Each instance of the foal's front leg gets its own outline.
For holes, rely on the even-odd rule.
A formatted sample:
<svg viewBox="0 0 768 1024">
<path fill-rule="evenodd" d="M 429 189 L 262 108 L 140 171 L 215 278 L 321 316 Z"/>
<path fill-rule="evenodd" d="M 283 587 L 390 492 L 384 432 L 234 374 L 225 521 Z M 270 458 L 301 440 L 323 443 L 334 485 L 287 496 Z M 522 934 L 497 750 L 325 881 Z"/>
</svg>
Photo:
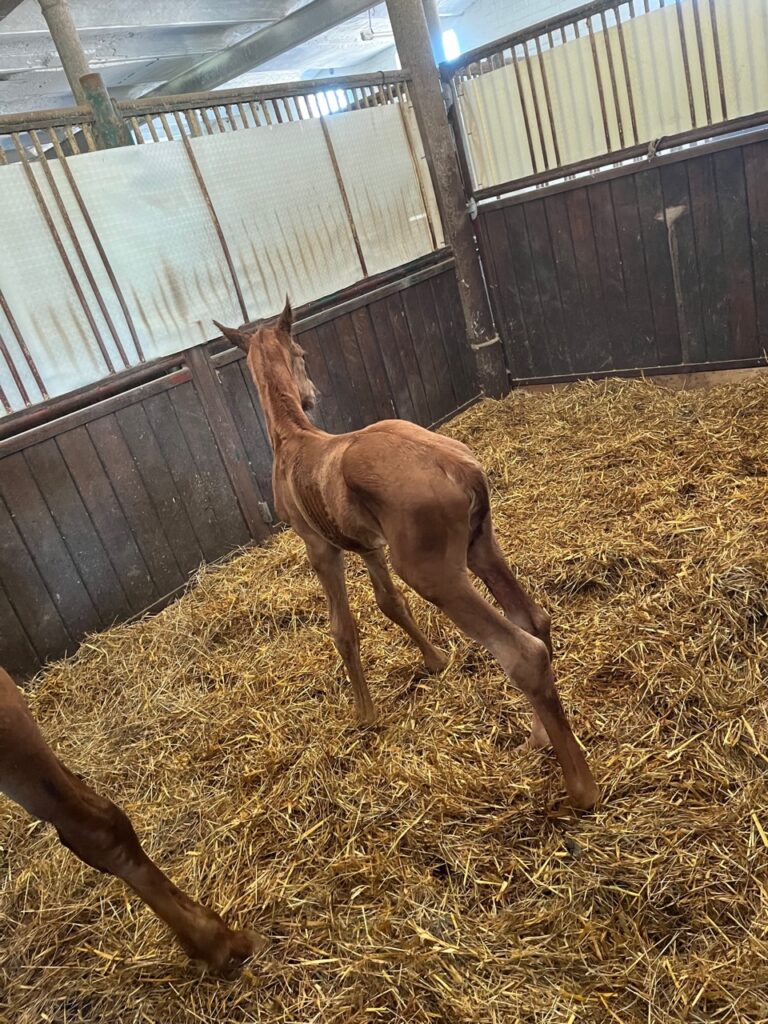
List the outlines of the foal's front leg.
<svg viewBox="0 0 768 1024">
<path fill-rule="evenodd" d="M 358 630 L 349 605 L 344 573 L 344 553 L 318 536 L 303 537 L 310 561 L 324 589 L 327 598 L 332 636 L 343 662 L 353 689 L 359 725 L 368 726 L 375 724 L 377 716 L 363 672 L 360 656 Z"/>
</svg>

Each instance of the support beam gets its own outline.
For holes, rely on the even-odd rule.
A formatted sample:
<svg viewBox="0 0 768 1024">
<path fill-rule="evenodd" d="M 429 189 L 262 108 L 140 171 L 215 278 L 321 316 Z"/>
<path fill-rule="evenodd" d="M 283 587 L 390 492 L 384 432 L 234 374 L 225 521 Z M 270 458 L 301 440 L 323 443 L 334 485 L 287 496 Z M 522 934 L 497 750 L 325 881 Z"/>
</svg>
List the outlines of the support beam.
<svg viewBox="0 0 768 1024">
<path fill-rule="evenodd" d="M 81 105 L 87 102 L 79 79 L 91 72 L 68 5 L 67 0 L 40 0 L 40 6 L 59 56 L 71 90 L 77 105 Z"/>
<path fill-rule="evenodd" d="M 368 9 L 372 4 L 371 0 L 312 0 L 303 7 L 293 12 L 275 24 L 251 35 L 225 50 L 206 59 L 152 90 L 145 95 L 176 95 L 191 92 L 210 90 L 230 81 L 277 56 L 313 38 Z"/>
<path fill-rule="evenodd" d="M 0 21 L 4 20 L 9 15 L 24 1 L 22 0 L 0 0 Z"/>
<path fill-rule="evenodd" d="M 446 239 L 454 253 L 459 291 L 470 345 L 474 354 L 480 385 L 487 394 L 498 398 L 508 390 L 506 365 L 501 341 L 495 329 L 481 268 L 473 229 L 467 208 L 467 200 L 460 174 L 455 144 L 447 116 L 438 69 L 434 60 L 424 8 L 419 0 L 386 0 L 401 64 L 410 71 L 411 81 L 409 88 L 432 179 Z"/>
</svg>

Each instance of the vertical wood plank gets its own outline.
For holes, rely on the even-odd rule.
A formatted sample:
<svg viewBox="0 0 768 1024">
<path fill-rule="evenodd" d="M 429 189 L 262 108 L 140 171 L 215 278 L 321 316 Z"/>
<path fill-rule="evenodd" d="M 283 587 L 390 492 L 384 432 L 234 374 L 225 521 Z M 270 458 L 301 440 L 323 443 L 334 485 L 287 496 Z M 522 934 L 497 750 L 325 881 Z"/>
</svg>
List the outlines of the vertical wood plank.
<svg viewBox="0 0 768 1024">
<path fill-rule="evenodd" d="M 61 537 L 64 542 L 97 612 L 101 625 L 108 626 L 130 615 L 130 607 L 126 594 L 75 485 L 55 439 L 51 439 L 26 449 L 25 457 Z"/>
<path fill-rule="evenodd" d="M 724 263 L 728 293 L 728 306 L 729 358 L 743 359 L 759 355 L 756 307 L 748 206 L 742 149 L 735 148 L 716 153 L 713 157 L 719 204 Z"/>
<path fill-rule="evenodd" d="M 547 346 L 551 371 L 556 374 L 568 374 L 573 369 L 568 346 L 566 342 L 561 298 L 555 260 L 546 216 L 544 200 L 534 200 L 525 205 L 525 218 L 544 324 L 546 331 Z"/>
<path fill-rule="evenodd" d="M 58 656 L 74 649 L 75 645 L 47 586 L 21 535 L 18 530 L 5 503 L 0 498 L 0 574 L 5 592 L 17 618 L 35 649 L 40 660 Z M 0 476 L 2 476 L 6 459 L 0 461 Z"/>
<path fill-rule="evenodd" d="M 354 325 L 349 314 L 345 314 L 333 320 L 340 351 L 346 365 L 346 370 L 353 397 L 353 422 L 355 429 L 374 422 L 377 417 L 376 405 L 364 361 L 359 348 Z"/>
<path fill-rule="evenodd" d="M 371 320 L 371 315 L 368 307 L 361 307 L 350 314 L 353 327 L 359 348 L 368 377 L 375 405 L 376 419 L 380 420 L 397 417 L 397 413 L 389 377 Z"/>
<path fill-rule="evenodd" d="M 337 420 L 340 425 L 338 432 L 347 432 L 354 429 L 358 426 L 355 409 L 354 393 L 347 367 L 335 329 L 335 325 L 332 321 L 318 325 L 315 330 L 318 343 L 324 357 L 330 381 L 330 386 L 338 411 Z"/>
<path fill-rule="evenodd" d="M 160 596 L 165 596 L 182 584 L 184 579 L 164 532 L 163 527 L 117 422 L 113 416 L 106 416 L 87 424 L 87 430 L 103 466 L 108 473 L 112 485 Z"/>
<path fill-rule="evenodd" d="M 433 277 L 429 282 L 431 288 L 439 325 L 451 372 L 456 400 L 455 408 L 466 403 L 476 396 L 480 390 L 474 370 L 474 361 L 467 334 L 453 271 Z"/>
<path fill-rule="evenodd" d="M 132 613 L 140 612 L 161 596 L 156 587 L 126 518 L 85 426 L 81 426 L 58 436 L 57 443 L 90 517 L 118 574 Z"/>
<path fill-rule="evenodd" d="M 239 436 L 247 454 L 252 472 L 257 480 L 260 490 L 272 506 L 272 487 L 271 482 L 272 460 L 271 450 L 265 441 L 261 426 L 243 372 L 249 373 L 244 358 L 228 364 L 218 370 L 218 376 L 232 412 Z"/>
<path fill-rule="evenodd" d="M 24 542 L 44 581 L 71 638 L 78 639 L 86 633 L 98 629 L 101 624 L 98 612 L 82 580 L 30 470 L 23 453 L 19 452 L 4 458 L 0 475 L 0 492 Z"/>
<path fill-rule="evenodd" d="M 760 351 L 768 350 L 768 189 L 766 185 L 768 178 L 768 140 L 744 147 L 744 158 L 754 274 L 755 295 L 758 335 L 757 346 Z"/>
<path fill-rule="evenodd" d="M 395 407 L 394 416 L 414 422 L 422 422 L 412 394 L 412 388 L 420 388 L 423 397 L 423 387 L 419 376 L 418 381 L 410 378 L 405 366 L 401 352 L 402 341 L 398 339 L 390 314 L 390 299 L 386 297 L 371 303 L 368 310 L 377 349 L 380 353 L 386 372 Z"/>
<path fill-rule="evenodd" d="M 453 374 L 449 359 L 449 355 L 445 348 L 438 315 L 430 280 L 425 280 L 406 292 L 414 291 L 414 301 L 418 303 L 421 316 L 422 334 L 414 335 L 414 341 L 418 340 L 430 352 L 437 379 L 439 399 L 438 412 L 435 419 L 442 419 L 450 414 L 459 404 L 454 384 Z"/>
<path fill-rule="evenodd" d="M 566 194 L 566 204 L 577 275 L 584 309 L 585 327 L 582 350 L 574 360 L 574 366 L 578 372 L 590 372 L 603 363 L 610 348 L 607 311 L 587 188 L 580 188 Z"/>
<path fill-rule="evenodd" d="M 432 346 L 427 340 L 421 301 L 413 287 L 400 293 L 412 347 L 419 367 L 420 377 L 423 383 L 428 409 L 428 424 L 434 423 L 442 417 L 445 406 L 442 387 L 439 377 L 441 367 L 434 362 Z M 442 370 L 447 370 L 443 365 Z"/>
<path fill-rule="evenodd" d="M 687 169 L 684 163 L 665 165 L 660 171 L 665 209 L 665 219 L 676 300 L 681 346 L 682 363 L 704 362 L 706 358 L 705 334 L 703 329 L 699 277 L 695 245 Z"/>
<path fill-rule="evenodd" d="M 500 210 L 480 211 L 477 221 L 481 256 L 485 269 L 494 316 L 504 346 L 507 363 L 513 378 L 531 377 L 533 373 L 529 340 L 517 286 L 504 211 Z"/>
<path fill-rule="evenodd" d="M 626 308 L 625 330 L 619 334 L 624 341 L 616 346 L 621 351 L 622 367 L 649 367 L 658 365 L 658 361 L 651 299 L 649 291 L 634 175 L 617 178 L 610 184 L 623 273 Z"/>
<path fill-rule="evenodd" d="M 521 206 L 507 207 L 504 212 L 513 271 L 516 281 L 522 312 L 527 328 L 529 344 L 531 372 L 533 376 L 549 376 L 555 373 L 549 350 L 537 280 L 535 262 L 529 240 L 524 212 Z"/>
<path fill-rule="evenodd" d="M 346 428 L 340 411 L 327 365 L 315 328 L 302 331 L 298 336 L 298 341 L 305 353 L 309 374 L 318 392 L 318 403 L 314 414 L 316 422 L 320 422 L 323 428 L 332 433 L 341 433 Z"/>
<path fill-rule="evenodd" d="M 2 585 L 2 578 L 0 575 L 0 664 L 5 670 L 18 679 L 22 679 L 34 673 L 40 665 L 40 659 L 13 607 Z"/>
<path fill-rule="evenodd" d="M 195 464 L 198 478 L 205 492 L 207 503 L 213 508 L 222 544 L 228 552 L 240 546 L 247 544 L 251 536 L 229 476 L 224 465 L 209 423 L 205 416 L 193 384 L 189 381 L 173 389 L 168 395 Z"/>
<path fill-rule="evenodd" d="M 635 179 L 650 295 L 656 339 L 658 365 L 673 365 L 681 362 L 681 346 L 678 325 L 673 275 L 668 242 L 660 174 L 657 169 L 649 169 L 637 174 Z"/>
<path fill-rule="evenodd" d="M 201 553 L 205 560 L 212 561 L 226 553 L 227 548 L 223 541 L 222 532 L 218 527 L 215 504 L 209 500 L 205 487 L 198 474 L 196 465 L 188 444 L 181 430 L 168 393 L 164 392 L 143 401 L 143 408 L 189 521 Z M 226 500 L 227 494 L 222 494 L 219 500 Z"/>
<path fill-rule="evenodd" d="M 590 345 L 577 269 L 565 194 L 549 196 L 545 203 L 545 211 L 554 259 L 559 298 L 562 308 L 562 322 L 563 344 L 567 350 L 567 360 L 572 372 L 584 365 L 586 352 Z"/>
<path fill-rule="evenodd" d="M 687 166 L 692 218 L 701 298 L 702 322 L 706 345 L 705 352 L 707 360 L 729 359 L 728 298 L 721 235 L 718 196 L 714 173 L 714 165 L 711 157 L 703 156 L 688 162 Z"/>
<path fill-rule="evenodd" d="M 589 186 L 589 201 L 604 297 L 608 327 L 608 346 L 595 370 L 613 369 L 621 365 L 626 365 L 626 355 L 628 347 L 626 341 L 626 327 L 627 309 L 620 247 L 614 212 L 610 181 Z"/>
</svg>

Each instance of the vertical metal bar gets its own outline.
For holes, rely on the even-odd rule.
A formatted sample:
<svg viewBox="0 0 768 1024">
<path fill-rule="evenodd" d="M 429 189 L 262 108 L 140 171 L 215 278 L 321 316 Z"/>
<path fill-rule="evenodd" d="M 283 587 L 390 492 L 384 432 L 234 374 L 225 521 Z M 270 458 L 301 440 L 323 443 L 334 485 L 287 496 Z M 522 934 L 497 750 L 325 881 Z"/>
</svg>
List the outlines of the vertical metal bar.
<svg viewBox="0 0 768 1024">
<path fill-rule="evenodd" d="M 76 274 L 67 254 L 60 235 L 54 223 L 32 168 L 29 163 L 26 153 L 17 133 L 13 133 L 12 137 L 21 161 L 26 177 L 38 206 L 52 237 L 76 294 L 109 372 L 114 373 L 115 369 L 108 351 L 83 292 Z"/>
<path fill-rule="evenodd" d="M 704 54 L 703 38 L 702 38 L 698 0 L 692 0 L 694 19 L 701 76 L 704 95 L 706 117 L 706 121 L 709 126 L 712 122 L 708 81 L 707 76 L 707 72 Z"/>
<path fill-rule="evenodd" d="M 284 119 L 280 109 L 279 103 L 281 102 L 276 98 L 271 101 L 273 110 L 277 123 L 280 124 L 284 123 Z"/>
<path fill-rule="evenodd" d="M 687 44 L 682 9 L 682 5 L 680 0 L 676 0 L 675 4 L 678 29 L 683 61 L 691 123 L 691 127 L 695 127 L 696 123 L 696 117 Z"/>
<path fill-rule="evenodd" d="M 240 102 L 237 103 L 237 108 L 241 118 L 242 124 L 244 128 L 250 128 L 248 121 L 244 105 Z"/>
<path fill-rule="evenodd" d="M 638 139 L 638 134 L 635 107 L 632 86 L 623 31 L 621 15 L 621 3 L 613 9 L 616 22 L 623 68 L 625 82 L 627 93 L 633 137 L 633 143 L 637 145 Z M 629 9 L 631 16 L 632 12 L 631 6 Z"/>
<path fill-rule="evenodd" d="M 228 120 L 232 130 L 237 130 L 237 125 L 235 116 L 234 111 L 232 105 L 226 104 L 225 108 Z"/>
<path fill-rule="evenodd" d="M 600 16 L 603 33 L 605 41 L 609 68 L 610 78 L 614 102 L 619 134 L 620 148 L 624 148 L 624 130 L 619 97 L 617 87 L 614 64 L 609 32 L 605 12 L 600 11 Z"/>
<path fill-rule="evenodd" d="M 329 155 L 337 182 L 340 194 L 345 210 L 364 278 L 369 276 L 365 259 L 346 190 L 326 121 L 325 117 L 321 115 L 320 120 Z"/>
<path fill-rule="evenodd" d="M 65 154 L 61 148 L 55 132 L 51 132 L 51 137 L 62 169 L 99 254 L 122 311 L 140 363 L 145 361 L 145 356 L 133 320 L 122 292 L 92 219 L 72 172 Z M 171 136 L 164 115 L 161 115 L 169 140 Z M 124 356 L 125 363 L 129 365 Z"/>
<path fill-rule="evenodd" d="M 721 107 L 722 120 L 728 120 L 726 97 L 724 81 L 722 69 L 721 54 L 715 0 L 709 0 L 709 6 L 715 54 L 717 76 Z"/>
<path fill-rule="evenodd" d="M 225 124 L 221 116 L 219 106 L 215 105 L 213 108 L 213 113 L 220 133 L 224 133 L 226 130 Z"/>
<path fill-rule="evenodd" d="M 85 121 L 82 125 L 82 133 L 86 141 L 89 153 L 95 151 L 100 147 L 97 146 L 91 124 Z"/>
<path fill-rule="evenodd" d="M 7 159 L 5 155 L 5 149 L 0 143 L 0 166 L 7 166 Z"/>
<path fill-rule="evenodd" d="M 159 136 L 155 127 L 153 115 L 147 114 L 144 118 L 145 123 L 148 128 L 153 141 L 158 142 L 160 141 Z"/>
<path fill-rule="evenodd" d="M 123 364 L 126 368 L 130 365 L 120 337 L 83 251 L 52 171 L 49 161 L 45 157 L 37 132 L 31 131 L 30 135 L 49 187 L 64 224 L 83 270 L 112 337 Z M 110 368 L 114 372 L 110 359 L 105 348 L 103 354 Z"/>
<path fill-rule="evenodd" d="M 193 137 L 199 137 L 202 135 L 196 113 L 197 112 L 190 108 L 184 112 L 189 131 L 188 133 Z M 181 128 L 181 123 L 177 121 L 178 122 Z"/>
<path fill-rule="evenodd" d="M 75 135 L 72 130 L 71 126 L 66 125 L 64 130 L 71 149 L 74 155 L 79 155 L 81 151 Z"/>
<path fill-rule="evenodd" d="M 552 109 L 550 94 L 543 55 L 540 45 L 538 35 L 534 40 L 535 48 L 538 59 L 539 67 L 543 85 L 550 130 L 554 149 L 556 165 L 559 166 L 561 161 L 554 119 Z"/>
<path fill-rule="evenodd" d="M 131 116 L 129 120 L 133 131 L 135 142 L 138 144 L 142 144 L 145 142 L 139 121 L 135 116 Z"/>
<path fill-rule="evenodd" d="M 522 87 L 522 82 L 515 47 L 512 47 L 512 60 L 524 123 L 533 173 L 538 172 L 535 150 L 532 139 L 531 127 L 524 95 Z"/>
<path fill-rule="evenodd" d="M 200 107 L 198 113 L 201 121 L 202 121 L 206 134 L 211 135 L 215 134 L 213 127 L 209 120 L 209 110 L 205 107 Z"/>
<path fill-rule="evenodd" d="M 220 221 L 214 207 L 203 176 L 197 161 L 189 138 L 182 133 L 182 138 L 189 161 L 204 200 L 214 227 L 228 267 L 240 307 L 244 322 L 248 321 L 248 314 L 234 265 Z"/>
<path fill-rule="evenodd" d="M 610 152 L 612 148 L 603 88 L 602 77 L 600 72 L 599 61 L 597 54 L 597 49 L 592 24 L 591 14 L 585 19 L 589 36 L 597 84 L 602 118 L 607 149 Z"/>
<path fill-rule="evenodd" d="M 426 217 L 432 245 L 433 252 L 437 247 L 436 235 L 422 178 L 419 169 L 415 146 L 408 123 L 405 110 L 401 105 L 400 110 L 401 118 L 414 173 L 418 185 L 424 211 Z"/>
<path fill-rule="evenodd" d="M 160 113 L 160 120 L 167 137 L 168 141 L 173 141 L 173 134 L 165 113 Z"/>
<path fill-rule="evenodd" d="M 18 346 L 43 398 L 47 400 L 49 396 L 38 370 L 19 328 L 11 312 L 7 302 L 0 289 L 0 307 L 5 315 Z M 14 381 L 25 405 L 31 404 L 31 398 L 12 359 L 6 343 L 0 336 L 0 349 L 4 356 Z"/>
<path fill-rule="evenodd" d="M 273 120 L 269 111 L 269 101 L 262 101 L 259 106 L 263 114 L 267 126 L 272 126 Z M 257 125 L 258 123 L 258 119 L 256 115 L 256 111 L 252 102 L 249 105 Z"/>
<path fill-rule="evenodd" d="M 550 166 L 546 142 L 543 131 L 541 117 L 534 79 L 530 63 L 528 49 L 528 43 L 522 44 L 524 51 L 524 65 L 526 69 L 533 102 L 534 111 L 537 127 L 538 134 L 543 156 L 545 170 L 548 170 Z"/>
</svg>

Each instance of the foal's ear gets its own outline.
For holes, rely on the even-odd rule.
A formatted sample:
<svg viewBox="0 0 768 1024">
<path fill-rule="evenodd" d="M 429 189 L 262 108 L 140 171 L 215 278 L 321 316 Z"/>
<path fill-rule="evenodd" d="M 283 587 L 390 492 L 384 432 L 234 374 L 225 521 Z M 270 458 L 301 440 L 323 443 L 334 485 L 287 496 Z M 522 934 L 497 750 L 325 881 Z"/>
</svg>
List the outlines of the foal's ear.
<svg viewBox="0 0 768 1024">
<path fill-rule="evenodd" d="M 250 342 L 250 336 L 238 330 L 232 328 L 228 328 L 214 320 L 213 322 L 224 337 L 247 354 L 249 350 Z"/>
<path fill-rule="evenodd" d="M 291 334 L 293 323 L 293 313 L 289 297 L 286 294 L 286 300 L 284 308 L 279 317 L 276 326 L 278 330 Z"/>
</svg>

